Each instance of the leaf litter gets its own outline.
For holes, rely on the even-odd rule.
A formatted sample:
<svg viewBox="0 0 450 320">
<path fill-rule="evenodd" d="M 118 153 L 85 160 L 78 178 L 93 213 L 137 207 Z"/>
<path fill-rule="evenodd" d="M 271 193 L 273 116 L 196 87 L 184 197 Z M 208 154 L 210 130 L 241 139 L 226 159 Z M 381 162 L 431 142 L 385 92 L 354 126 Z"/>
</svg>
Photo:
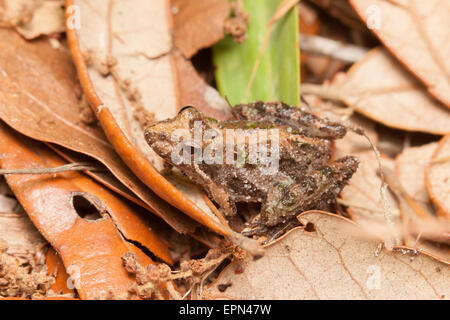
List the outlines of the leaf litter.
<svg viewBox="0 0 450 320">
<path fill-rule="evenodd" d="M 76 77 L 75 70 L 68 51 L 65 47 L 54 49 L 45 39 L 37 40 L 32 43 L 27 42 L 12 31 L 0 29 L 1 44 L 0 57 L 1 70 L 0 75 L 0 86 L 1 90 L 0 99 L 0 117 L 9 125 L 20 132 L 32 138 L 57 144 L 92 157 L 100 161 L 127 187 L 155 213 L 181 233 L 187 233 L 194 230 L 194 225 L 181 214 L 156 197 L 131 171 L 123 162 L 108 142 L 102 130 L 98 127 L 84 124 L 80 119 L 79 100 L 81 93 L 72 89 L 80 86 Z M 21 56 L 21 63 L 14 57 Z"/>
<path fill-rule="evenodd" d="M 391 167 L 379 172 L 379 156 L 370 152 L 371 144 L 361 139 L 359 129 L 334 145 L 333 159 L 349 154 L 357 155 L 365 168 L 362 177 L 352 179 L 348 188 L 354 188 L 356 197 L 343 192 L 336 202 L 336 212 L 358 221 L 358 227 L 340 217 L 321 212 L 304 213 L 300 217 L 300 226 L 268 246 L 266 257 L 251 262 L 235 244 L 219 243 L 220 237 L 183 223 L 176 228 L 214 248 L 204 257 L 205 248 L 199 248 L 202 258 L 194 260 L 190 245 L 172 245 L 180 250 L 175 259 L 181 263 L 173 269 L 164 263 L 154 265 L 129 244 L 118 253 L 128 275 L 138 281 L 126 291 L 111 290 L 90 294 L 84 284 L 80 294 L 85 298 L 144 298 L 163 299 L 243 297 L 283 297 L 291 299 L 299 297 L 328 298 L 344 297 L 369 298 L 403 297 L 412 298 L 448 298 L 447 285 L 439 277 L 448 273 L 448 227 L 445 208 L 447 160 L 444 147 L 431 153 L 436 144 L 420 145 L 420 135 L 401 134 L 400 138 L 389 137 L 396 131 L 390 131 L 368 119 L 402 130 L 440 135 L 448 133 L 448 114 L 444 105 L 431 98 L 423 87 L 383 49 L 374 50 L 347 72 L 321 87 L 312 88 L 307 85 L 304 91 L 346 104 L 347 108 L 317 100 L 307 106 L 317 113 L 343 122 L 353 128 L 361 128 L 381 150 L 390 154 L 381 156 L 383 163 Z M 139 142 L 139 130 L 163 118 L 158 117 L 162 104 L 148 108 L 146 92 L 139 84 L 142 80 L 130 71 L 143 70 L 147 67 L 135 69 L 134 61 L 159 62 L 151 76 L 158 74 L 158 68 L 164 65 L 161 61 L 170 61 L 169 89 L 162 87 L 170 96 L 167 116 L 173 116 L 181 105 L 193 104 L 206 114 L 218 119 L 228 119 L 230 110 L 218 93 L 198 74 L 188 57 L 219 40 L 226 33 L 231 33 L 237 42 L 245 42 L 249 17 L 243 10 L 242 1 L 233 2 L 229 19 L 225 18 L 225 3 L 216 3 L 219 9 L 210 17 L 215 29 L 192 44 L 188 53 L 172 42 L 173 26 L 168 20 L 158 26 L 165 31 L 150 38 L 159 44 L 150 48 L 132 41 L 129 52 L 123 45 L 129 43 L 126 26 L 141 25 L 139 21 L 129 24 L 114 15 L 118 3 L 108 2 L 106 9 L 94 10 L 89 1 L 76 2 L 87 4 L 91 13 L 103 16 L 108 23 L 99 25 L 103 35 L 97 39 L 97 30 L 86 35 L 98 42 L 99 48 L 80 51 L 74 44 L 74 33 L 67 30 L 71 51 L 77 67 L 84 93 L 76 85 L 72 87 L 77 101 L 75 126 L 90 129 L 107 143 L 108 138 L 129 167 L 141 178 L 143 171 L 136 170 L 127 157 L 149 152 Z M 171 183 L 184 193 L 191 191 L 190 200 L 208 213 L 202 222 L 220 233 L 228 229 L 228 223 L 210 200 L 192 188 L 189 181 L 170 172 Z M 103 183 L 144 207 L 148 205 L 158 214 L 164 211 L 156 198 L 142 196 L 145 185 L 139 190 L 121 169 L 114 168 L 115 174 L 137 197 L 114 186 L 118 183 L 105 177 Z M 354 31 L 363 27 L 349 7 L 338 1 L 329 4 L 312 1 L 326 7 L 354 33 L 346 39 L 362 44 L 359 37 L 369 30 Z M 94 81 L 94 85 L 87 85 L 86 70 L 91 76 L 113 81 L 112 97 L 120 98 L 123 110 L 109 114 L 110 103 L 101 104 L 96 94 L 103 100 L 104 88 Z M 181 8 L 180 24 L 175 24 L 175 34 L 183 23 L 190 23 L 190 12 L 180 6 L 163 6 L 161 2 L 150 4 L 160 12 L 171 10 L 175 18 Z M 46 42 L 55 50 L 66 51 L 64 41 L 52 35 L 50 39 L 44 37 L 37 41 Z M 382 240 L 392 236 L 394 230 L 397 247 L 382 251 Z M 425 77 L 418 76 L 443 103 L 442 88 L 434 88 Z M 258 279 L 258 274 L 270 273 L 270 278 L 278 280 L 268 289 L 267 283 Z M 147 155 L 147 159 L 153 162 L 164 175 L 173 170 L 163 163 L 158 167 L 158 161 Z M 11 94 L 4 97 L 4 103 L 14 97 L 8 78 L 3 78 L 3 87 Z M 60 148 L 58 153 L 73 161 L 84 158 Z M 230 260 L 234 260 L 219 276 L 209 289 L 205 287 Z M 398 47 L 387 42 L 379 35 L 395 57 L 399 57 Z M 72 149 L 92 156 L 92 150 L 71 145 Z M 280 257 L 287 256 L 295 268 L 289 271 L 290 263 L 279 264 Z M 28 129 L 4 115 L 5 119 L 24 132 Z M 325 286 L 322 282 L 324 273 L 335 286 Z M 412 68 L 406 59 L 401 59 L 417 76 L 420 66 Z M 389 1 L 390 5 L 409 10 L 399 1 Z M 29 136 L 40 139 L 42 125 Z M 425 29 L 418 30 L 425 36 L 427 24 L 438 16 L 424 20 Z M 389 189 L 382 188 L 381 199 L 379 192 L 384 175 Z M 413 9 L 422 10 L 427 6 L 415 2 Z M 125 134 L 118 141 L 110 138 L 116 133 Z M 305 59 L 314 67 L 314 59 L 308 55 Z M 246 277 L 242 283 L 234 280 L 242 274 Z M 329 261 L 337 261 L 331 274 Z M 340 68 L 327 71 L 326 79 Z M 276 264 L 270 260 L 275 247 Z M 129 153 L 122 153 L 122 147 L 131 148 Z M 193 214 L 193 206 L 182 209 Z M 31 86 L 34 96 L 43 97 Z M 357 198 L 360 190 L 368 197 Z M 103 179 L 90 171 L 91 176 L 98 180 Z M 6 199 L 5 206 L 12 206 L 11 199 Z M 292 237 L 301 239 L 285 244 Z M 82 41 L 83 27 L 77 36 Z M 67 146 L 69 142 L 60 140 L 59 144 Z M 398 279 L 392 277 L 389 272 L 396 272 Z M 448 138 L 443 138 L 439 146 L 444 145 Z M 298 1 L 284 1 L 290 6 Z M 436 141 L 436 136 L 422 141 Z M 123 59 L 124 51 L 132 54 Z M 12 75 L 10 65 L 4 68 Z M 290 292 L 291 283 L 297 290 Z M 36 55 L 26 57 L 30 62 Z M 336 248 L 337 256 L 330 254 Z M 99 125 L 106 131 L 104 136 Z"/>
<path fill-rule="evenodd" d="M 44 249 L 46 245 L 46 241 L 24 213 L 2 212 L 0 218 L 0 297 L 17 297 L 38 299 L 51 294 L 50 289 L 55 280 L 54 276 L 48 271 L 45 259 L 42 259 Z"/>
<path fill-rule="evenodd" d="M 427 255 L 405 247 L 397 247 L 392 251 L 378 250 L 379 240 L 370 237 L 366 230 L 360 230 L 356 224 L 344 218 L 326 212 L 305 212 L 299 216 L 299 220 L 307 227 L 293 229 L 283 237 L 267 245 L 265 256 L 257 261 L 234 262 L 224 269 L 217 280 L 204 292 L 204 297 L 210 299 L 389 299 L 448 299 L 449 291 L 449 274 L 450 270 L 446 264 L 437 261 Z M 225 283 L 229 288 L 222 290 Z"/>
<path fill-rule="evenodd" d="M 450 46 L 447 40 L 450 28 L 450 23 L 448 17 L 450 13 L 450 4 L 445 1 L 434 0 L 426 1 L 415 0 L 407 1 L 371 0 L 351 0 L 350 2 L 360 16 L 369 26 L 396 58 L 403 64 L 419 79 L 427 86 L 428 91 L 450 109 L 450 65 L 447 58 L 450 52 Z"/>
</svg>

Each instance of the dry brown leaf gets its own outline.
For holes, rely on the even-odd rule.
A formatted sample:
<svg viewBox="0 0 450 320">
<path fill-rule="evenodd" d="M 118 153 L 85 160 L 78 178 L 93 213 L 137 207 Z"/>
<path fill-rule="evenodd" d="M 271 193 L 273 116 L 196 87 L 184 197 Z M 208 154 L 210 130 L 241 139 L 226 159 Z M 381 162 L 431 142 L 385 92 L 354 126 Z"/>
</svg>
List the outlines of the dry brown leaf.
<svg viewBox="0 0 450 320">
<path fill-rule="evenodd" d="M 231 116 L 231 109 L 216 89 L 208 85 L 199 75 L 190 61 L 185 58 L 176 50 L 173 51 L 177 71 L 179 75 L 180 106 L 194 106 L 203 113 L 210 117 L 221 120 L 229 119 Z"/>
<path fill-rule="evenodd" d="M 395 168 L 396 181 L 390 184 L 391 189 L 395 190 L 402 217 L 404 244 L 414 248 L 423 252 L 427 252 L 440 260 L 450 263 L 450 253 L 445 234 L 449 230 L 442 221 L 435 218 L 434 209 L 426 189 L 425 180 L 425 171 L 432 156 L 437 147 L 437 143 L 430 143 L 417 147 L 409 147 L 396 157 Z"/>
<path fill-rule="evenodd" d="M 48 269 L 48 273 L 55 277 L 55 283 L 51 287 L 51 289 L 55 295 L 66 295 L 75 296 L 74 288 L 70 285 L 71 281 L 70 277 L 65 268 L 60 256 L 57 253 L 51 246 L 47 251 L 46 256 L 45 254 L 46 264 Z"/>
<path fill-rule="evenodd" d="M 104 171 L 85 171 L 84 173 L 107 187 L 112 190 L 135 203 L 138 204 L 144 208 L 146 208 L 146 204 L 140 200 L 134 193 L 123 184 L 108 170 L 104 167 Z M 81 153 L 70 150 L 55 144 L 50 143 L 46 143 L 47 146 L 54 151 L 60 156 L 66 160 L 72 163 L 88 163 L 97 164 L 101 169 L 102 164 L 94 159 Z"/>
<path fill-rule="evenodd" d="M 14 32 L 9 30 L 0 30 L 0 118 L 16 130 L 32 138 L 61 145 L 73 150 L 90 156 L 102 162 L 124 185 L 135 193 L 151 210 L 170 224 L 173 228 L 182 233 L 193 232 L 196 225 L 179 212 L 160 199 L 139 180 L 123 162 L 106 139 L 101 129 L 96 126 L 86 125 L 80 117 L 80 101 L 77 97 L 77 89 L 79 85 L 74 67 L 68 50 L 62 46 L 55 50 L 45 39 L 37 40 L 31 43 L 24 40 Z"/>
<path fill-rule="evenodd" d="M 147 1 L 143 0 L 123 1 L 104 1 L 100 3 L 93 4 L 92 0 L 75 0 L 73 4 L 79 7 L 81 27 L 76 30 L 80 47 L 84 55 L 91 80 L 99 97 L 112 113 L 117 123 L 130 141 L 157 169 L 163 170 L 162 160 L 157 158 L 145 140 L 143 130 L 153 121 L 158 121 L 171 117 L 176 114 L 178 107 L 176 81 L 171 52 L 172 44 L 167 9 L 167 1 L 163 0 Z"/>
<path fill-rule="evenodd" d="M 2 0 L 0 3 L 0 21 L 12 26 L 23 36 L 27 39 L 33 39 L 41 35 L 48 35 L 56 33 L 61 33 L 65 31 L 64 18 L 64 0 L 44 0 L 40 1 L 30 0 Z"/>
<path fill-rule="evenodd" d="M 209 47 L 220 40 L 224 37 L 224 23 L 230 14 L 230 6 L 228 0 L 171 0 L 171 10 L 173 15 L 174 25 L 173 40 L 175 45 L 186 58 L 190 58 L 201 49 Z"/>
<path fill-rule="evenodd" d="M 431 198 L 434 203 L 438 208 L 438 214 L 450 218 L 450 134 L 441 140 L 431 159 L 426 171 L 425 176 L 426 187 Z"/>
<path fill-rule="evenodd" d="M 268 246 L 264 257 L 256 261 L 248 259 L 242 263 L 237 262 L 227 266 L 210 288 L 206 289 L 205 298 L 268 299 L 450 299 L 450 267 L 433 259 L 429 256 L 403 247 L 396 248 L 393 252 L 383 250 L 377 254 L 379 241 L 360 238 L 361 230 L 349 220 L 332 214 L 320 212 L 307 212 L 300 215 L 299 219 L 307 228 L 295 228 L 286 235 Z M 223 287 L 230 285 L 224 293 Z"/>
<path fill-rule="evenodd" d="M 12 213 L 2 212 L 0 215 L 0 242 L 4 241 L 7 245 L 8 253 L 14 255 L 19 254 L 23 254 L 27 252 L 35 252 L 39 246 L 43 246 L 46 242 L 45 240 L 34 226 L 25 212 L 21 213 Z"/>
<path fill-rule="evenodd" d="M 123 237 L 131 242 L 138 243 L 163 260 L 172 263 L 169 251 L 165 244 L 155 232 L 152 225 L 146 220 L 140 207 L 135 206 L 78 172 L 66 173 L 61 177 L 57 174 L 51 175 L 55 180 L 50 179 L 45 175 L 7 175 L 6 179 L 17 197 L 26 210 L 31 208 L 32 212 L 27 211 L 35 223 L 46 234 L 53 234 L 47 228 L 51 229 L 44 213 L 40 213 L 42 202 L 48 201 L 49 208 L 56 204 L 62 209 L 68 206 L 73 210 L 78 210 L 79 215 L 84 215 L 83 211 L 87 211 L 91 214 L 94 206 L 98 216 L 109 216 Z M 0 147 L 3 156 L 0 160 L 1 167 L 5 169 L 39 167 L 56 167 L 66 164 L 62 159 L 39 143 L 33 141 L 0 124 L 0 138 L 3 143 Z M 54 189 L 54 198 L 41 199 L 41 194 L 45 194 L 45 188 Z M 63 223 L 63 221 L 58 221 L 57 216 L 51 209 L 47 209 L 50 215 L 54 215 L 53 224 Z M 58 189 L 58 179 L 65 180 L 64 188 Z M 38 189 L 40 181 L 43 185 L 43 190 Z M 27 195 L 33 191 L 35 195 Z M 62 201 L 58 205 L 57 201 Z M 64 210 L 60 214 L 64 215 Z M 60 219 L 65 220 L 64 216 Z M 54 240 L 50 237 L 49 241 Z"/>
<path fill-rule="evenodd" d="M 77 172 L 42 175 L 12 174 L 7 176 L 8 183 L 34 224 L 60 255 L 77 291 L 82 299 L 106 298 L 110 296 L 126 298 L 132 279 L 122 267 L 121 256 L 132 250 L 145 264 L 153 262 L 137 247 L 123 238 L 126 237 L 135 238 L 137 231 L 139 239 L 135 239 L 159 256 L 167 249 L 144 223 L 118 198 Z M 40 144 L 22 136 L 2 124 L 0 132 L 1 152 L 5 156 L 0 160 L 3 169 L 39 167 L 57 167 L 66 162 Z M 158 254 L 154 249 L 158 247 L 164 250 Z M 128 224 L 133 225 L 130 231 Z M 85 202 L 77 203 L 77 199 Z"/>
<path fill-rule="evenodd" d="M 368 151 L 356 154 L 360 162 L 359 168 L 350 181 L 349 185 L 341 193 L 342 198 L 349 203 L 349 213 L 352 219 L 362 225 L 369 224 L 384 224 L 389 223 L 386 219 L 390 219 L 395 226 L 399 226 L 401 222 L 400 219 L 400 212 L 394 195 L 388 190 L 386 193 L 389 206 L 390 217 L 386 218 L 384 212 L 380 192 L 381 184 L 381 180 L 378 174 L 379 169 L 377 160 L 373 151 Z M 382 157 L 382 165 L 392 169 L 394 166 L 394 161 L 388 158 Z M 396 238 L 400 239 L 399 234 Z"/>
<path fill-rule="evenodd" d="M 334 17 L 338 19 L 345 25 L 351 28 L 356 29 L 362 29 L 362 24 L 357 14 L 352 8 L 348 2 L 348 0 L 332 0 L 334 1 L 326 0 L 309 0 L 309 1 L 322 8 L 328 13 Z"/>
<path fill-rule="evenodd" d="M 16 200 L 14 198 L 6 196 L 7 195 L 0 194 L 0 212 L 13 212 L 14 210 L 18 204 Z"/>
<path fill-rule="evenodd" d="M 55 281 L 53 273 L 48 271 L 47 267 L 48 265 L 45 256 L 45 249 L 47 242 L 32 223 L 25 212 L 17 213 L 9 213 L 1 212 L 0 218 L 0 298 L 5 297 L 40 298 L 50 293 L 49 289 L 53 287 Z"/>
<path fill-rule="evenodd" d="M 430 93 L 450 108 L 450 59 L 450 44 L 448 40 L 450 33 L 450 5 L 449 1 L 433 0 L 424 1 L 420 0 L 399 1 L 381 0 L 351 0 L 350 2 L 363 20 L 367 23 L 370 29 L 379 37 L 386 47 L 420 79 L 424 82 Z"/>
<path fill-rule="evenodd" d="M 426 189 L 425 182 L 425 170 L 437 146 L 437 143 L 431 143 L 416 147 L 411 147 L 404 149 L 402 153 L 397 156 L 395 162 L 395 173 L 401 185 L 414 200 L 425 205 L 430 203 L 430 198 Z"/>
<path fill-rule="evenodd" d="M 450 132 L 450 111 L 441 103 L 429 96 L 424 87 L 403 68 L 385 49 L 377 48 L 368 53 L 365 57 L 351 68 L 346 77 L 338 86 L 340 94 L 348 105 L 355 108 L 359 112 L 368 117 L 385 125 L 402 130 L 417 131 L 435 134 L 445 134 Z"/>
</svg>

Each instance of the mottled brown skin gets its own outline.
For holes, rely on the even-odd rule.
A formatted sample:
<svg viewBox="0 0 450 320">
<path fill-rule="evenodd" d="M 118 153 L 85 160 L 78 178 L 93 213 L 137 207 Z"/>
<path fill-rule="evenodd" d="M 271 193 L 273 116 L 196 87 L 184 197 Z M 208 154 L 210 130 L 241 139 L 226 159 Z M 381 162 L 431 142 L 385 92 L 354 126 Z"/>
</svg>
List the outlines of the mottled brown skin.
<svg viewBox="0 0 450 320">
<path fill-rule="evenodd" d="M 331 155 L 330 140 L 344 137 L 346 133 L 345 127 L 325 119 L 321 119 L 303 110 L 280 103 L 267 103 L 257 102 L 247 105 L 239 105 L 232 109 L 236 120 L 228 121 L 219 121 L 205 117 L 193 107 L 185 108 L 174 118 L 160 122 L 148 128 L 145 133 L 147 141 L 154 151 L 164 159 L 178 168 L 207 191 L 210 197 L 218 203 L 227 216 L 236 214 L 236 202 L 262 203 L 261 214 L 255 219 L 252 227 L 264 229 L 287 223 L 298 214 L 306 210 L 324 208 L 334 200 L 357 169 L 359 161 L 353 157 L 346 157 L 330 163 Z M 249 130 L 258 128 L 265 129 L 275 128 L 279 130 L 279 169 L 271 175 L 262 174 L 256 165 L 247 163 L 241 166 L 229 164 L 208 164 L 204 162 L 187 164 L 174 164 L 171 158 L 172 152 L 179 141 L 172 141 L 172 132 L 177 129 L 187 129 L 186 134 L 193 140 L 193 121 L 201 121 L 203 130 L 212 129 L 223 133 L 226 128 Z M 211 141 L 203 140 L 203 145 L 185 145 L 193 151 L 197 148 L 205 149 Z"/>
<path fill-rule="evenodd" d="M 285 125 L 297 129 L 297 134 L 303 135 L 309 137 L 328 139 L 339 139 L 344 137 L 346 133 L 346 128 L 339 124 L 326 119 L 322 119 L 308 112 L 303 108 L 290 106 L 281 102 L 271 102 L 265 103 L 261 101 L 257 101 L 252 103 L 236 105 L 232 110 L 232 113 L 236 119 L 257 121 L 261 122 L 268 121 L 278 125 Z"/>
</svg>

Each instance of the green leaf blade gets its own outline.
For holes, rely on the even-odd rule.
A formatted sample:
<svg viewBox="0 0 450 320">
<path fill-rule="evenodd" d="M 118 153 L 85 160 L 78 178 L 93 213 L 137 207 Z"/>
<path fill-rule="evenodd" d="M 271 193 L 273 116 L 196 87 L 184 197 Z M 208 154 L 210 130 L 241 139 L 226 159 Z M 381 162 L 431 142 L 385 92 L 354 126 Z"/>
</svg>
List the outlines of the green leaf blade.
<svg viewBox="0 0 450 320">
<path fill-rule="evenodd" d="M 246 98 L 245 96 L 252 72 L 262 46 L 267 29 L 267 24 L 274 14 L 282 0 L 244 0 L 244 9 L 251 15 L 247 32 L 249 38 L 243 43 L 237 45 L 229 35 L 213 47 L 214 64 L 216 68 L 216 79 L 219 90 L 223 96 L 227 96 L 232 104 L 245 103 L 257 100 L 270 101 L 281 101 L 293 105 L 300 105 L 300 57 L 298 41 L 298 15 L 296 6 L 274 24 L 271 35 L 260 61 L 252 84 Z"/>
</svg>

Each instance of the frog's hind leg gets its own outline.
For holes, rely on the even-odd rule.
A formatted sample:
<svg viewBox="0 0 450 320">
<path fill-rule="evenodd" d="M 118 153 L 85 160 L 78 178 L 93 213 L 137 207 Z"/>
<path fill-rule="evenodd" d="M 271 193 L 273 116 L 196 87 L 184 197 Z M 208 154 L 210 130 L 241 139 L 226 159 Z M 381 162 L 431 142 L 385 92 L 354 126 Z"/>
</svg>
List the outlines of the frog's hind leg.
<svg viewBox="0 0 450 320">
<path fill-rule="evenodd" d="M 338 123 L 325 118 L 321 118 L 309 112 L 304 108 L 300 108 L 296 106 L 291 106 L 281 102 L 266 102 L 258 101 L 253 103 L 237 105 L 233 108 L 232 112 L 235 118 L 240 120 L 263 121 L 270 121 L 276 124 L 289 126 L 296 130 L 299 134 L 311 137 L 315 137 L 325 139 L 339 139 L 344 137 L 347 131 L 346 127 Z"/>
<path fill-rule="evenodd" d="M 304 177 L 299 181 L 285 181 L 283 180 L 271 187 L 268 194 L 261 213 L 261 221 L 267 226 L 272 226 L 286 222 L 302 212 L 307 210 L 324 208 L 332 202 L 339 194 L 357 169 L 359 162 L 355 157 L 348 156 L 324 166 Z"/>
</svg>

